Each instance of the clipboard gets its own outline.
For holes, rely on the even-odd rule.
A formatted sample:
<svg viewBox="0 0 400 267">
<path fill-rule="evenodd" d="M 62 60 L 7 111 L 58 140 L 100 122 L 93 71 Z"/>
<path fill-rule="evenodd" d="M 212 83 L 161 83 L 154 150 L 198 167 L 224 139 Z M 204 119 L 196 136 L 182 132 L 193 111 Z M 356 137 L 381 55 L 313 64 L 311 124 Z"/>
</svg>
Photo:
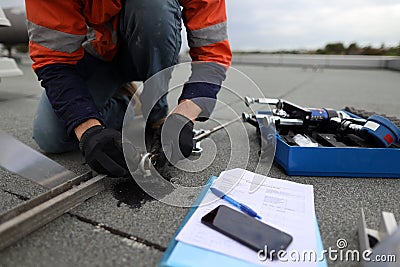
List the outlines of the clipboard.
<svg viewBox="0 0 400 267">
<path fill-rule="evenodd" d="M 214 180 L 219 177 L 211 176 L 181 224 L 170 242 L 159 263 L 159 267 L 199 267 L 210 266 L 210 262 L 214 266 L 246 267 L 252 267 L 259 266 L 245 261 L 222 254 L 209 250 L 180 242 L 176 240 L 176 236 L 181 230 L 192 215 L 194 213 L 204 197 L 207 193 Z M 317 221 L 315 218 L 315 224 L 317 243 L 317 249 L 318 255 L 322 255 L 323 247 Z M 318 267 L 328 267 L 325 257 L 324 260 L 318 262 Z"/>
</svg>

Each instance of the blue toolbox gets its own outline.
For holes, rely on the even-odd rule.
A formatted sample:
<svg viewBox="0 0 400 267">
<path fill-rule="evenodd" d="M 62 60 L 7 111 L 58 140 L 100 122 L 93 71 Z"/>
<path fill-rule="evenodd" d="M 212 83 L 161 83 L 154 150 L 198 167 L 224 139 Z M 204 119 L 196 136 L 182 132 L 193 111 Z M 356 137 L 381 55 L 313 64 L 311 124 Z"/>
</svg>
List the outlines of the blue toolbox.
<svg viewBox="0 0 400 267">
<path fill-rule="evenodd" d="M 242 113 L 243 119 L 256 127 L 261 139 L 265 138 L 262 128 L 273 123 L 276 129 L 276 143 L 275 160 L 285 171 L 288 175 L 309 176 L 369 177 L 381 177 L 400 178 L 400 130 L 394 121 L 379 115 L 371 114 L 363 118 L 345 110 L 339 111 L 328 109 L 303 108 L 287 101 L 278 99 L 257 99 L 246 97 L 245 102 L 249 105 L 253 103 L 267 104 L 276 106 L 272 111 L 260 110 L 252 114 Z"/>
</svg>

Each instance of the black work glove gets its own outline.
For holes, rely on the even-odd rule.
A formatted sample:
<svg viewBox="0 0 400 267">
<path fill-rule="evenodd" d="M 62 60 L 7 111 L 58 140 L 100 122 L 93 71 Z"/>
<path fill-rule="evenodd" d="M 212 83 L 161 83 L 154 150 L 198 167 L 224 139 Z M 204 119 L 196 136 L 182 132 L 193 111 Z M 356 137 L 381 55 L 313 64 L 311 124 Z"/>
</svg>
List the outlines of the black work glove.
<svg viewBox="0 0 400 267">
<path fill-rule="evenodd" d="M 108 175 L 112 177 L 119 177 L 127 175 L 129 171 L 125 161 L 122 146 L 122 138 L 121 133 L 113 129 L 104 128 L 98 125 L 99 126 L 94 126 L 85 131 L 79 143 L 79 147 L 82 152 L 86 162 L 93 170 L 99 173 Z"/>
<path fill-rule="evenodd" d="M 193 137 L 194 137 L 193 128 L 194 124 L 190 119 L 180 114 L 173 113 L 167 117 L 167 118 L 155 135 L 156 139 L 152 147 L 150 152 L 156 156 L 156 161 L 155 167 L 163 167 L 169 158 L 170 163 L 174 164 L 180 160 L 189 157 L 193 149 L 194 144 Z"/>
</svg>

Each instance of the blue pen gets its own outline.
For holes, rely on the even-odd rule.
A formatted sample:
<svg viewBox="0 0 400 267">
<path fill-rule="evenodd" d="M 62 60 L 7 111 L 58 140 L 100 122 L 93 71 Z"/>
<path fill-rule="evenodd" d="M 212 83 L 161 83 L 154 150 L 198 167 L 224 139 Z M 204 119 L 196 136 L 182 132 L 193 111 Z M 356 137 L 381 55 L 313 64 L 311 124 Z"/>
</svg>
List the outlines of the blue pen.
<svg viewBox="0 0 400 267">
<path fill-rule="evenodd" d="M 241 210 L 243 212 L 247 214 L 252 217 L 254 217 L 258 219 L 261 219 L 261 217 L 253 210 L 249 207 L 243 204 L 238 202 L 225 194 L 221 191 L 217 189 L 212 187 L 211 189 L 210 187 L 211 192 L 217 196 L 218 197 L 225 200 Z"/>
</svg>

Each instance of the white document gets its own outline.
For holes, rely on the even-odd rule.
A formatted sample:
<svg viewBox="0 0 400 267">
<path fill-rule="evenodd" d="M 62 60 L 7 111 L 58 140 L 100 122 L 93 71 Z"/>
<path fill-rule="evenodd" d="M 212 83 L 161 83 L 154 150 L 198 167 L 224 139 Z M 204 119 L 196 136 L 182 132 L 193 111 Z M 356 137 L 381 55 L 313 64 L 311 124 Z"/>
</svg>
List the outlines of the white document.
<svg viewBox="0 0 400 267">
<path fill-rule="evenodd" d="M 212 186 L 224 192 L 234 199 L 252 208 L 262 217 L 262 221 L 293 236 L 293 240 L 286 251 L 290 253 L 302 253 L 306 251 L 317 251 L 313 189 L 312 185 L 305 185 L 283 180 L 266 177 L 241 169 L 234 169 L 222 173 Z M 285 256 L 289 262 L 271 261 L 259 261 L 258 253 L 201 223 L 201 218 L 219 205 L 224 205 L 236 209 L 233 205 L 224 200 L 220 199 L 208 191 L 200 205 L 177 236 L 176 240 L 192 245 L 211 250 L 263 266 L 317 266 L 316 260 L 311 262 L 302 260 L 294 262 L 290 259 L 290 255 Z"/>
</svg>

